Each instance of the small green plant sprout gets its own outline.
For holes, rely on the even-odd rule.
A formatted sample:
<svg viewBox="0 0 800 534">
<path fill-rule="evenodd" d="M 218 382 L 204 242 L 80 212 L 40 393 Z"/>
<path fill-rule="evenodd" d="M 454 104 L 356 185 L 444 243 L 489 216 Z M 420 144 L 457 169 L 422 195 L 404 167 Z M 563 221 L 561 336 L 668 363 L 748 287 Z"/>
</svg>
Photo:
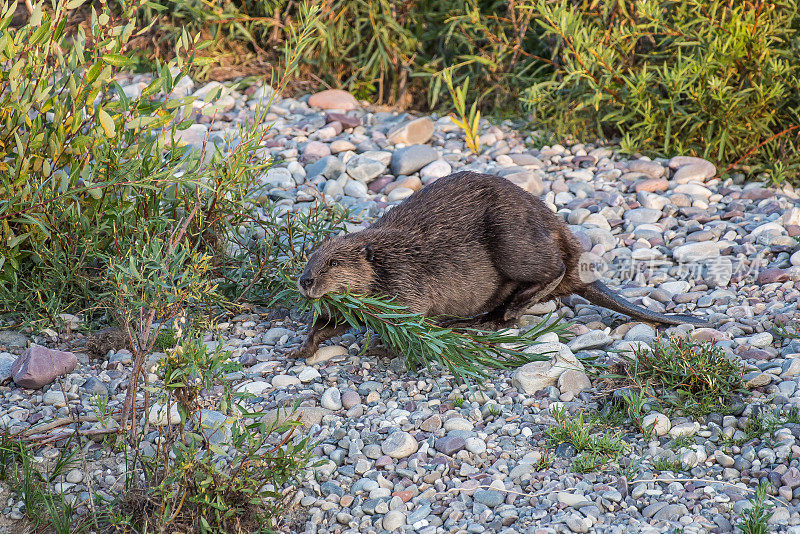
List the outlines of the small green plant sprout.
<svg viewBox="0 0 800 534">
<path fill-rule="evenodd" d="M 456 114 L 450 116 L 452 121 L 463 130 L 468 148 L 475 154 L 480 154 L 480 144 L 478 139 L 480 115 L 480 111 L 477 106 L 478 102 L 473 102 L 468 114 L 466 110 L 466 96 L 469 90 L 469 77 L 466 77 L 461 86 L 455 87 L 453 83 L 453 76 L 452 67 L 441 70 L 441 75 L 449 91 Z"/>
<path fill-rule="evenodd" d="M 555 422 L 555 426 L 548 428 L 546 432 L 554 444 L 569 443 L 573 445 L 580 454 L 575 460 L 573 467 L 578 472 L 586 472 L 596 470 L 610 462 L 618 460 L 628 449 L 627 444 L 621 440 L 620 435 L 600 430 L 596 422 L 591 420 L 586 421 L 583 412 L 576 417 L 571 417 L 563 407 L 557 407 L 552 412 Z"/>
<path fill-rule="evenodd" d="M 552 455 L 550 449 L 544 449 L 541 454 L 540 459 L 534 464 L 534 468 L 538 471 L 543 471 L 550 468 L 553 464 L 553 460 Z"/>
<path fill-rule="evenodd" d="M 498 404 L 493 404 L 495 403 L 488 405 L 488 412 L 491 416 L 496 417 L 502 414 L 502 407 Z"/>
<path fill-rule="evenodd" d="M 754 497 L 750 501 L 752 506 L 743 510 L 741 514 L 740 520 L 736 526 L 741 530 L 743 534 L 768 534 L 771 530 L 768 522 L 772 515 L 771 509 L 773 505 L 767 502 L 767 495 L 768 483 L 765 481 L 760 483 L 756 489 Z"/>
<path fill-rule="evenodd" d="M 505 331 L 484 331 L 471 328 L 452 329 L 439 326 L 430 318 L 409 312 L 407 308 L 390 300 L 344 293 L 326 295 L 311 302 L 315 316 L 337 317 L 353 327 L 368 326 L 394 351 L 405 356 L 406 366 L 410 370 L 437 364 L 463 382 L 469 379 L 479 381 L 492 378 L 489 369 L 511 369 L 532 361 L 547 359 L 549 354 L 528 354 L 522 351 L 527 347 L 536 343 L 537 338 L 549 332 L 566 335 L 566 327 L 556 322 L 545 321 L 523 334 L 512 334 Z"/>
<path fill-rule="evenodd" d="M 465 398 L 459 394 L 460 395 L 453 396 L 452 399 L 453 405 L 457 408 L 462 408 L 465 402 Z"/>
<path fill-rule="evenodd" d="M 773 326 L 773 334 L 780 339 L 800 339 L 800 322 L 795 321 L 790 323 L 778 323 Z"/>
<path fill-rule="evenodd" d="M 666 458 L 660 458 L 652 462 L 653 469 L 657 471 L 667 471 L 675 473 L 683 470 L 683 465 L 681 461 L 676 459 L 671 460 Z"/>
<path fill-rule="evenodd" d="M 658 339 L 652 349 L 647 348 L 635 351 L 629 359 L 625 368 L 629 380 L 641 389 L 652 388 L 660 390 L 659 401 L 688 414 L 704 415 L 713 412 L 726 413 L 732 401 L 745 392 L 743 378 L 744 370 L 742 366 L 730 360 L 721 349 L 710 342 L 700 343 L 673 336 L 665 341 Z"/>
</svg>

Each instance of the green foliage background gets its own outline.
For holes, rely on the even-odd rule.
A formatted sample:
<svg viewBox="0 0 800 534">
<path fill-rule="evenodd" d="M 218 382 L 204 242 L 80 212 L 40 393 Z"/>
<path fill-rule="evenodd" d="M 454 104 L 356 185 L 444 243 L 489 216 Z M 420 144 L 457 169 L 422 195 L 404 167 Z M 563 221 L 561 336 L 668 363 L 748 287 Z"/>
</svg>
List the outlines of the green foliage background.
<svg viewBox="0 0 800 534">
<path fill-rule="evenodd" d="M 688 154 L 708 158 L 724 170 L 735 163 L 746 172 L 768 171 L 775 182 L 797 177 L 797 148 L 800 131 L 798 75 L 800 64 L 796 1 L 659 0 L 509 0 L 327 0 L 319 3 L 318 35 L 303 60 L 300 76 L 304 86 L 340 86 L 372 101 L 426 109 L 443 106 L 442 70 L 452 68 L 457 86 L 469 77 L 471 84 L 470 100 L 479 102 L 482 112 L 525 119 L 533 127 L 584 140 L 613 139 L 625 150 L 667 155 Z M 195 0 L 171 0 L 140 10 L 140 23 L 151 23 L 160 40 L 168 42 L 180 27 L 211 34 L 220 57 L 234 42 L 247 46 L 254 56 L 269 57 L 279 51 L 296 22 L 300 4 L 289 0 L 213 0 L 201 4 Z"/>
</svg>

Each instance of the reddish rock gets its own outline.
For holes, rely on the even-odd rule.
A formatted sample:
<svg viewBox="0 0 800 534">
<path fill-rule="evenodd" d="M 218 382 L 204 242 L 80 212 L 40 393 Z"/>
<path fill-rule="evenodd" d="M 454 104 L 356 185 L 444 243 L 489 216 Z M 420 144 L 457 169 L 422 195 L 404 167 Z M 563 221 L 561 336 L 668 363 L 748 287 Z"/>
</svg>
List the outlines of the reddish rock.
<svg viewBox="0 0 800 534">
<path fill-rule="evenodd" d="M 30 389 L 38 389 L 53 382 L 59 376 L 65 375 L 75 369 L 77 362 L 77 358 L 73 353 L 49 349 L 38 345 L 31 345 L 14 363 L 11 368 L 12 378 L 18 386 Z"/>
<path fill-rule="evenodd" d="M 392 493 L 393 498 L 394 496 L 399 497 L 403 502 L 407 502 L 412 499 L 414 495 L 413 491 L 409 490 L 404 490 L 402 491 L 396 491 Z"/>
<path fill-rule="evenodd" d="M 646 179 L 639 182 L 635 185 L 635 190 L 637 193 L 642 191 L 649 192 L 655 192 L 666 191 L 669 186 L 668 180 L 661 178 L 652 178 L 650 179 Z"/>
<path fill-rule="evenodd" d="M 338 122 L 345 128 L 353 128 L 361 125 L 361 120 L 357 117 L 352 116 L 341 113 L 331 112 L 327 113 L 325 117 L 326 123 L 334 122 Z"/>
<path fill-rule="evenodd" d="M 337 89 L 332 89 L 319 92 L 311 96 L 308 101 L 308 106 L 317 107 L 324 109 L 330 109 L 350 110 L 358 108 L 358 103 L 354 96 L 349 93 L 349 92 Z"/>
<path fill-rule="evenodd" d="M 800 225 L 787 225 L 786 228 L 787 231 L 789 236 L 792 237 L 800 236 Z"/>
<path fill-rule="evenodd" d="M 789 275 L 786 271 L 782 269 L 772 268 L 760 272 L 757 278 L 757 282 L 760 284 L 781 283 L 785 282 L 789 280 Z"/>
</svg>

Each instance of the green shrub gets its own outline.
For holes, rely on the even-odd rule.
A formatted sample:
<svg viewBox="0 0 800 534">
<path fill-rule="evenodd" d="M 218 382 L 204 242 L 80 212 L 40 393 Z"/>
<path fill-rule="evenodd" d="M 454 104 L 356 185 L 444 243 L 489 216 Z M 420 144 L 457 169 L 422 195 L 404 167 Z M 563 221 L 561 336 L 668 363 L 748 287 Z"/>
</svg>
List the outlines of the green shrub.
<svg viewBox="0 0 800 534">
<path fill-rule="evenodd" d="M 16 3 L 4 4 L 0 32 L 0 115 L 4 125 L 0 133 L 0 309 L 53 316 L 67 310 L 75 311 L 96 305 L 108 257 L 142 235 L 157 235 L 166 220 L 181 217 L 183 187 L 193 191 L 199 185 L 191 179 L 174 177 L 195 163 L 185 149 L 168 142 L 173 127 L 184 128 L 191 123 L 177 120 L 191 110 L 191 98 L 153 99 L 159 93 L 170 93 L 187 68 L 183 58 L 192 61 L 194 44 L 184 33 L 182 56 L 162 66 L 138 100 L 128 100 L 113 76 L 130 61 L 124 56 L 126 44 L 136 30 L 133 21 L 123 16 L 112 18 L 104 12 L 92 16 L 89 35 L 80 26 L 74 36 L 66 36 L 67 6 L 74 8 L 81 2 L 55 3 L 53 13 L 39 3 L 25 26 L 9 28 Z"/>
<path fill-rule="evenodd" d="M 551 48 L 552 76 L 530 86 L 525 100 L 538 120 L 562 134 L 593 138 L 620 138 L 623 149 L 676 154 L 691 154 L 714 160 L 723 170 L 740 160 L 762 168 L 777 160 L 783 161 L 778 174 L 796 173 L 800 135 L 800 93 L 796 91 L 800 69 L 800 42 L 797 38 L 799 20 L 794 2 L 731 2 L 720 0 L 645 0 L 638 2 L 621 1 L 579 6 L 565 0 L 549 2 L 538 1 L 537 19 Z"/>
<path fill-rule="evenodd" d="M 653 403 L 662 403 L 672 409 L 691 414 L 707 414 L 711 412 L 727 413 L 736 398 L 746 392 L 743 379 L 744 370 L 740 365 L 730 360 L 719 347 L 710 342 L 700 343 L 672 336 L 669 340 L 658 340 L 652 349 L 636 350 L 626 363 L 625 370 L 628 379 L 644 391 L 659 390 L 660 394 L 653 399 Z"/>
<path fill-rule="evenodd" d="M 120 530 L 172 532 L 229 533 L 271 532 L 310 459 L 313 446 L 308 437 L 293 436 L 300 423 L 290 417 L 273 417 L 249 411 L 243 402 L 248 395 L 232 391 L 228 373 L 241 371 L 241 367 L 218 342 L 216 348 L 208 348 L 197 333 L 184 334 L 179 322 L 175 334 L 179 341 L 155 366 L 158 382 L 148 386 L 152 401 L 162 407 L 156 412 L 165 419 L 175 405 L 180 415 L 180 424 L 159 426 L 154 450 L 149 454 L 135 455 L 128 459 L 126 489 L 116 501 L 100 507 L 101 521 Z M 208 395 L 213 390 L 222 390 L 222 395 Z M 216 417 L 210 418 L 208 410 L 214 410 Z M 142 450 L 143 444 L 137 442 L 135 449 Z"/>
</svg>

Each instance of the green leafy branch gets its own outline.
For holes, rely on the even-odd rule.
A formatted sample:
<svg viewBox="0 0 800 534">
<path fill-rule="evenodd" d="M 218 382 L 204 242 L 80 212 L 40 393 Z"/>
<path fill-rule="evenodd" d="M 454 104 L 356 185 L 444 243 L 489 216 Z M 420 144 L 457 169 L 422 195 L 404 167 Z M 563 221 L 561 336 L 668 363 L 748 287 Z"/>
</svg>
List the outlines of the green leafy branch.
<svg viewBox="0 0 800 534">
<path fill-rule="evenodd" d="M 339 317 L 354 327 L 368 326 L 394 351 L 404 355 L 407 368 L 414 369 L 422 366 L 430 368 L 432 364 L 437 364 L 446 369 L 461 381 L 471 380 L 482 380 L 492 378 L 491 369 L 512 369 L 533 361 L 547 360 L 549 356 L 545 354 L 529 354 L 524 352 L 526 348 L 538 343 L 537 338 L 552 331 L 562 337 L 566 333 L 567 325 L 551 322 L 549 316 L 538 325 L 523 334 L 515 334 L 508 331 L 485 331 L 473 328 L 453 329 L 437 325 L 432 318 L 412 313 L 404 306 L 386 299 L 345 293 L 327 295 L 311 302 L 315 317 L 321 315 Z"/>
</svg>

